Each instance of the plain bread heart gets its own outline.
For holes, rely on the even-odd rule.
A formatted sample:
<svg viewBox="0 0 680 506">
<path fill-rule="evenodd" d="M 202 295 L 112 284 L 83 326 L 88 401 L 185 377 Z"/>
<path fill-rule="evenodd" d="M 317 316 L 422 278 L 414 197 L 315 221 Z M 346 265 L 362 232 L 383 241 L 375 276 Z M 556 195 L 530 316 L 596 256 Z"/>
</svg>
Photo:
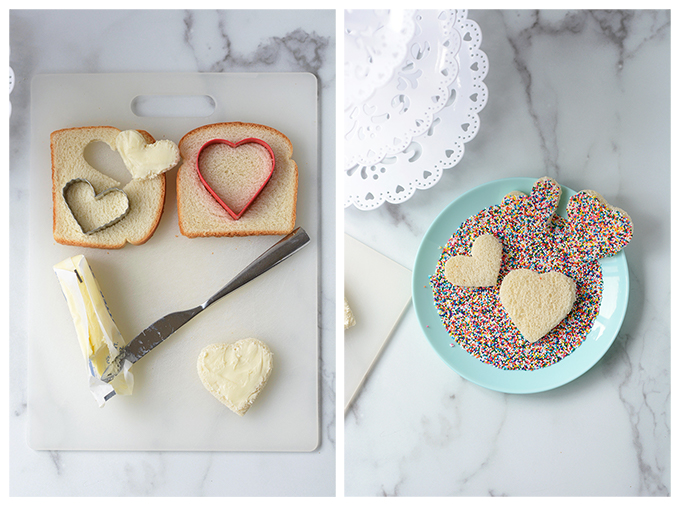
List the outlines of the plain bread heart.
<svg viewBox="0 0 680 506">
<path fill-rule="evenodd" d="M 532 343 L 540 339 L 563 320 L 568 315 L 572 308 L 576 297 L 576 286 L 573 280 L 564 274 L 553 271 L 546 273 L 539 273 L 526 269 L 517 269 L 509 272 L 503 279 L 500 289 L 500 297 L 501 303 L 512 321 L 526 340 Z"/>
<path fill-rule="evenodd" d="M 253 403 L 267 382 L 272 370 L 273 356 L 267 345 L 255 338 L 248 338 L 231 343 L 222 343 L 212 344 L 204 348 L 199 355 L 197 363 L 198 374 L 205 388 L 216 398 L 239 416 L 243 416 Z"/>
<path fill-rule="evenodd" d="M 452 285 L 470 287 L 487 287 L 496 285 L 502 257 L 502 244 L 493 234 L 486 234 L 478 237 L 474 240 L 471 250 L 471 256 L 460 255 L 450 257 L 447 261 L 445 267 L 445 277 Z"/>
<path fill-rule="evenodd" d="M 178 147 L 175 143 L 169 140 L 160 140 L 148 145 L 142 134 L 135 130 L 127 130 L 119 133 L 116 138 L 116 147 L 133 178 L 142 180 L 155 177 L 173 168 L 180 161 L 180 155 Z"/>
</svg>

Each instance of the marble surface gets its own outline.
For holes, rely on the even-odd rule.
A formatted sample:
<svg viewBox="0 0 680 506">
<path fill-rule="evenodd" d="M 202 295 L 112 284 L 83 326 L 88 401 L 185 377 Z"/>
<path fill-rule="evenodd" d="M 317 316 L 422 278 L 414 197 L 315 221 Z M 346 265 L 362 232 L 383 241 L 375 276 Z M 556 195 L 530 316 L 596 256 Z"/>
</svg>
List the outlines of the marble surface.
<svg viewBox="0 0 680 506">
<path fill-rule="evenodd" d="M 10 314 L 10 363 L 9 416 L 10 496 L 335 496 L 335 286 L 333 267 L 335 263 L 335 11 L 68 11 L 10 10 L 10 65 L 17 77 L 11 95 L 12 113 L 10 119 Z M 44 73 L 93 73 L 98 72 L 311 72 L 319 78 L 321 248 L 319 271 L 319 336 L 320 446 L 310 453 L 106 452 L 32 451 L 26 444 L 27 417 L 26 372 L 27 319 L 27 288 L 23 281 L 26 276 L 28 247 L 26 239 L 28 200 L 32 197 L 27 177 L 30 160 L 30 83 L 33 76 Z"/>
<path fill-rule="evenodd" d="M 461 378 L 436 355 L 422 335 L 412 305 L 406 312 L 390 342 L 345 419 L 344 492 L 348 496 L 669 496 L 670 484 L 670 11 L 611 12 L 470 10 L 469 17 L 479 23 L 483 34 L 481 48 L 489 58 L 488 103 L 480 115 L 482 128 L 470 143 L 460 164 L 446 172 L 434 188 L 417 192 L 409 201 L 366 212 L 351 208 L 344 210 L 344 231 L 410 269 L 420 242 L 430 223 L 446 205 L 464 192 L 486 182 L 504 177 L 547 175 L 576 190 L 592 188 L 629 213 L 635 224 L 635 236 L 626 250 L 631 282 L 628 312 L 617 339 L 602 359 L 587 373 L 559 389 L 531 395 L 509 395 L 487 390 Z"/>
</svg>

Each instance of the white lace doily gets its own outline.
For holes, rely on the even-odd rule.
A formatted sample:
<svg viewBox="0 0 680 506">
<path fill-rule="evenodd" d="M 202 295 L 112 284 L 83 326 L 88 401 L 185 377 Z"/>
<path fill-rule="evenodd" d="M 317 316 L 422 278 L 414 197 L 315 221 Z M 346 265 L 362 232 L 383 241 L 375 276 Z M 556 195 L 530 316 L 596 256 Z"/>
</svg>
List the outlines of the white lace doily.
<svg viewBox="0 0 680 506">
<path fill-rule="evenodd" d="M 345 110 L 345 170 L 357 164 L 369 165 L 378 162 L 386 155 L 398 153 L 407 147 L 413 137 L 426 131 L 431 124 L 434 114 L 443 107 L 448 97 L 447 88 L 457 76 L 458 66 L 455 56 L 460 47 L 460 34 L 454 29 L 455 11 L 443 11 L 427 10 L 414 13 L 415 32 L 408 44 L 405 58 L 400 63 L 387 83 L 362 102 Z"/>
<path fill-rule="evenodd" d="M 467 19 L 467 11 L 416 11 L 416 33 L 411 41 L 407 58 L 390 83 L 375 91 L 368 103 L 374 103 L 377 98 L 393 95 L 392 82 L 413 69 L 411 57 L 419 54 L 421 49 L 435 53 L 432 48 L 444 47 L 443 54 L 449 56 L 453 53 L 454 65 L 446 65 L 445 69 L 455 69 L 454 79 L 442 90 L 430 98 L 431 116 L 423 115 L 405 144 L 392 143 L 395 148 L 381 150 L 377 143 L 368 143 L 374 154 L 366 157 L 354 157 L 346 164 L 344 173 L 345 193 L 345 207 L 353 205 L 362 210 L 375 209 L 384 202 L 399 203 L 411 197 L 417 189 L 430 188 L 440 180 L 443 170 L 455 166 L 464 155 L 464 144 L 475 136 L 480 126 L 478 114 L 487 103 L 487 89 L 483 82 L 488 70 L 486 55 L 478 49 L 481 43 L 481 31 L 474 21 Z M 412 104 L 411 96 L 432 88 L 426 84 L 436 80 L 423 71 L 415 80 L 408 82 L 414 87 L 402 91 L 405 100 Z M 389 118 L 386 122 L 399 124 L 394 129 L 402 128 L 400 114 Z M 432 19 L 437 20 L 439 30 L 432 30 Z M 353 144 L 354 140 L 351 135 L 346 141 L 346 145 Z M 423 20 L 427 22 L 430 29 L 425 32 Z"/>
<path fill-rule="evenodd" d="M 392 77 L 395 69 L 405 59 L 407 44 L 413 36 L 415 28 L 413 17 L 415 10 L 345 10 L 345 65 L 344 69 L 345 89 L 345 109 L 355 106 L 368 99 L 376 89 L 386 84 Z"/>
</svg>

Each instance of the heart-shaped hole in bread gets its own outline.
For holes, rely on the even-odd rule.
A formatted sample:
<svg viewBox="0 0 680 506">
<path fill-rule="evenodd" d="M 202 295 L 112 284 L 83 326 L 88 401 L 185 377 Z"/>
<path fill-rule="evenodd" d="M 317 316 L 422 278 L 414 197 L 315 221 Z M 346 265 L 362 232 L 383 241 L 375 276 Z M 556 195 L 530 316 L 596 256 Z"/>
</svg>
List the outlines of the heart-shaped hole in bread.
<svg viewBox="0 0 680 506">
<path fill-rule="evenodd" d="M 239 416 L 243 416 L 251 406 L 267 382 L 271 373 L 273 364 L 273 355 L 267 345 L 255 338 L 247 338 L 231 343 L 222 343 L 212 344 L 206 347 L 200 352 L 197 362 L 198 375 L 205 388 L 216 398 Z"/>
<path fill-rule="evenodd" d="M 204 144 L 198 152 L 196 166 L 198 175 L 206 189 L 229 214 L 233 219 L 238 220 L 261 192 L 272 176 L 275 166 L 275 158 L 271 147 L 261 139 L 247 138 L 235 143 L 222 139 L 213 139 Z"/>
<path fill-rule="evenodd" d="M 527 269 L 517 269 L 509 272 L 503 279 L 500 289 L 500 299 L 503 307 L 512 321 L 526 340 L 532 343 L 542 338 L 568 315 L 572 308 L 576 297 L 576 285 L 572 279 L 561 273 L 554 271 L 546 273 L 540 273 Z"/>
<path fill-rule="evenodd" d="M 118 182 L 121 188 L 127 185 L 132 180 L 132 175 L 125 165 L 120 154 L 104 141 L 91 141 L 84 149 L 83 155 L 86 162 L 97 171 L 113 179 Z"/>
</svg>

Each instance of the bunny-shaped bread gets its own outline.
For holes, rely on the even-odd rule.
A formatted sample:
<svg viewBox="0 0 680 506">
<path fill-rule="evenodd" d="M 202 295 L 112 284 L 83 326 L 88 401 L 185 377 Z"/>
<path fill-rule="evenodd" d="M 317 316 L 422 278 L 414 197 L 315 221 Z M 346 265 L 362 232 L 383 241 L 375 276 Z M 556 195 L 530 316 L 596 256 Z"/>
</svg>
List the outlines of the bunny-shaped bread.
<svg viewBox="0 0 680 506">
<path fill-rule="evenodd" d="M 519 192 L 511 192 L 497 205 L 488 207 L 464 221 L 447 243 L 431 281 L 435 302 L 443 323 L 452 338 L 480 360 L 504 369 L 537 369 L 559 361 L 581 344 L 589 332 L 599 311 L 602 294 L 602 275 L 598 259 L 615 254 L 631 241 L 633 230 L 632 221 L 626 213 L 609 205 L 599 194 L 587 189 L 569 198 L 566 218 L 557 214 L 562 189 L 555 180 L 545 177 L 535 182 L 529 195 Z M 565 300 L 574 303 L 569 307 L 563 306 L 556 313 L 568 313 L 566 317 L 562 315 L 554 327 L 548 326 L 544 335 L 534 333 L 525 337 L 511 318 L 521 321 L 517 315 L 536 308 L 503 307 L 501 286 L 511 271 L 522 271 L 522 276 L 513 275 L 512 289 L 517 293 L 517 285 L 525 279 L 539 284 L 542 276 L 548 279 L 569 278 L 554 285 L 565 286 Z M 458 286 L 446 279 L 445 266 L 452 257 L 469 256 L 476 238 L 491 234 L 502 244 L 503 250 L 497 284 L 486 287 L 471 287 Z M 510 290 L 506 287 L 504 300 L 532 300 L 525 297 L 507 297 Z M 536 277 L 525 271 L 532 271 Z"/>
</svg>

